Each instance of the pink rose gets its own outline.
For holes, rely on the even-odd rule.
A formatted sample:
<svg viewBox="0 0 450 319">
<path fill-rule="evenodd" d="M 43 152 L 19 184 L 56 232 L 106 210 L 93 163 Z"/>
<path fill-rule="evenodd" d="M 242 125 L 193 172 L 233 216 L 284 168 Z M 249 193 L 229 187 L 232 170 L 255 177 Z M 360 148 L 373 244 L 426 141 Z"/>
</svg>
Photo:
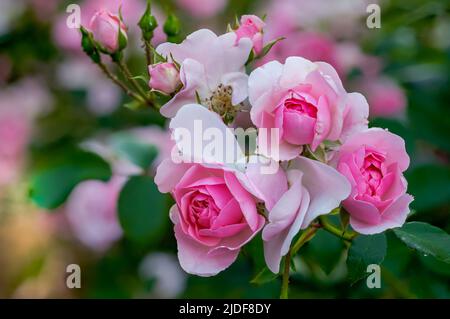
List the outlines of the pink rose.
<svg viewBox="0 0 450 319">
<path fill-rule="evenodd" d="M 91 180 L 80 183 L 71 194 L 65 206 L 66 215 L 70 226 L 74 234 L 83 244 L 92 249 L 98 251 L 105 251 L 122 236 L 122 231 L 117 218 L 117 204 L 120 191 L 123 185 L 126 181 L 126 177 L 114 176 L 110 181 L 106 182 Z"/>
<path fill-rule="evenodd" d="M 350 195 L 350 185 L 343 175 L 339 173 L 333 168 L 322 163 L 303 157 L 298 157 L 291 162 L 284 178 L 284 184 L 276 185 L 278 194 L 281 191 L 281 195 L 276 202 L 269 200 L 274 188 L 262 181 L 253 184 L 259 191 L 269 213 L 268 218 L 269 222 L 263 230 L 262 236 L 264 243 L 264 251 L 265 259 L 269 269 L 275 273 L 279 273 L 279 267 L 282 256 L 286 255 L 293 239 L 301 229 L 306 229 L 314 219 L 321 215 L 327 214 L 333 209 L 339 206 L 341 202 Z"/>
<path fill-rule="evenodd" d="M 150 88 L 160 91 L 166 94 L 170 94 L 174 92 L 181 84 L 179 72 L 174 63 L 160 63 L 153 65 L 149 66 L 150 79 L 149 84 Z"/>
<path fill-rule="evenodd" d="M 271 152 L 266 145 L 259 145 L 261 153 L 267 156 L 274 156 L 278 160 L 289 160 L 299 155 L 303 145 L 311 145 L 313 152 L 324 140 L 335 141 L 342 140 L 351 133 L 367 127 L 368 106 L 364 97 L 358 93 L 347 93 L 343 87 L 338 75 L 334 68 L 325 62 L 312 62 L 300 57 L 288 57 L 284 65 L 276 61 L 272 61 L 258 68 L 251 73 L 249 79 L 249 99 L 252 106 L 250 116 L 256 128 L 279 129 L 278 141 L 271 141 L 269 137 L 267 145 L 279 144 L 279 156 Z"/>
<path fill-rule="evenodd" d="M 236 43 L 242 38 L 248 38 L 252 40 L 253 44 L 253 48 L 257 56 L 262 52 L 263 46 L 263 30 L 265 23 L 258 17 L 254 15 L 243 15 L 240 21 L 240 25 L 235 32 L 237 36 Z"/>
<path fill-rule="evenodd" d="M 171 209 L 170 216 L 173 223 L 178 246 L 178 255 L 181 266 L 186 272 L 202 276 L 212 276 L 223 270 L 232 264 L 238 256 L 240 248 L 252 238 L 264 225 L 264 217 L 258 214 L 254 197 L 243 187 L 233 171 L 226 170 L 219 166 L 203 166 L 199 164 L 174 164 L 171 159 L 166 159 L 158 168 L 155 180 L 161 192 L 171 192 L 176 202 Z"/>
<path fill-rule="evenodd" d="M 204 129 L 215 128 L 221 132 L 220 136 L 224 139 L 224 151 L 219 153 L 217 149 L 209 158 L 203 150 L 210 141 L 202 141 L 204 144 L 192 149 L 183 147 L 183 142 L 194 145 L 188 141 L 177 141 L 177 148 L 183 158 L 192 161 L 176 164 L 173 159 L 166 159 L 158 166 L 155 182 L 162 193 L 170 192 L 177 203 L 172 207 L 170 215 L 173 222 L 178 245 L 178 255 L 181 266 L 186 272 L 202 276 L 212 276 L 223 270 L 233 263 L 239 253 L 240 248 L 252 238 L 264 225 L 264 217 L 257 212 L 256 204 L 257 200 L 245 187 L 245 174 L 231 163 L 225 164 L 224 158 L 230 151 L 240 153 L 237 148 L 238 144 L 234 136 L 225 125 L 219 116 L 200 105 L 190 104 L 180 109 L 169 125 L 176 135 L 178 129 L 193 131 L 195 121 L 201 121 Z M 190 137 L 192 143 L 195 138 L 193 133 Z"/>
<path fill-rule="evenodd" d="M 357 231 L 363 234 L 373 234 L 382 232 L 388 229 L 402 226 L 409 212 L 409 204 L 414 198 L 406 193 L 407 183 L 402 174 L 409 165 L 409 158 L 406 152 L 404 140 L 400 137 L 380 128 L 372 128 L 349 137 L 341 147 L 335 160 L 337 169 L 349 180 L 352 186 L 352 193 L 343 203 L 344 208 L 349 212 L 351 226 Z"/>
<path fill-rule="evenodd" d="M 182 8 L 186 10 L 193 16 L 202 18 L 206 18 L 211 17 L 217 14 L 223 10 L 228 2 L 228 0 L 177 0 L 177 4 Z"/>
<path fill-rule="evenodd" d="M 92 18 L 90 24 L 90 28 L 93 34 L 94 38 L 104 49 L 110 53 L 114 53 L 121 49 L 120 36 L 127 40 L 126 27 L 120 19 L 120 17 L 109 12 L 104 10 L 100 10 Z"/>
<path fill-rule="evenodd" d="M 402 114 L 406 106 L 406 98 L 404 93 L 400 87 L 393 81 L 387 78 L 371 78 L 366 79 L 362 89 L 365 93 L 369 102 L 370 108 L 370 113 L 371 117 L 393 117 Z"/>
</svg>

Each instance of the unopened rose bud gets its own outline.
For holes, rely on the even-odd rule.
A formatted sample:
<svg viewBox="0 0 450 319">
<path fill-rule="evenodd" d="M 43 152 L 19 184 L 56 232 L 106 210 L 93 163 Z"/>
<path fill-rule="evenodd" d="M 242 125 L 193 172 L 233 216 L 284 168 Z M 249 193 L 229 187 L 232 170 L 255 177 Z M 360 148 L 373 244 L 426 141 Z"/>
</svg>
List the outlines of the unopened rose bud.
<svg viewBox="0 0 450 319">
<path fill-rule="evenodd" d="M 173 14 L 169 14 L 165 23 L 164 24 L 163 29 L 167 36 L 169 42 L 177 42 L 179 34 L 180 34 L 181 28 L 179 19 Z"/>
<path fill-rule="evenodd" d="M 150 78 L 149 85 L 152 89 L 160 91 L 166 94 L 170 94 L 176 91 L 176 90 L 180 85 L 181 83 L 178 69 L 174 64 L 169 62 L 160 63 L 149 66 L 149 70 Z"/>
<path fill-rule="evenodd" d="M 237 38 L 237 42 L 242 38 L 248 38 L 252 40 L 253 44 L 253 49 L 257 55 L 261 53 L 263 48 L 263 29 L 265 25 L 264 21 L 263 21 L 258 17 L 254 15 L 243 15 L 241 18 L 239 27 L 235 31 Z"/>
<path fill-rule="evenodd" d="M 81 27 L 80 29 L 82 36 L 81 45 L 84 52 L 91 58 L 94 63 L 99 63 L 101 60 L 100 53 L 97 48 L 92 38 L 92 34 L 87 31 L 84 27 Z"/>
<path fill-rule="evenodd" d="M 141 18 L 138 24 L 142 32 L 143 39 L 146 41 L 150 41 L 152 39 L 154 30 L 157 28 L 158 24 L 156 19 L 151 13 L 151 7 L 150 0 L 148 0 L 147 3 L 146 11 L 145 12 Z"/>
<path fill-rule="evenodd" d="M 126 27 L 121 20 L 119 16 L 113 14 L 107 11 L 102 10 L 97 12 L 92 18 L 90 22 L 90 28 L 93 34 L 95 40 L 99 45 L 102 50 L 106 53 L 115 53 L 124 49 L 127 44 L 127 40 Z"/>
</svg>

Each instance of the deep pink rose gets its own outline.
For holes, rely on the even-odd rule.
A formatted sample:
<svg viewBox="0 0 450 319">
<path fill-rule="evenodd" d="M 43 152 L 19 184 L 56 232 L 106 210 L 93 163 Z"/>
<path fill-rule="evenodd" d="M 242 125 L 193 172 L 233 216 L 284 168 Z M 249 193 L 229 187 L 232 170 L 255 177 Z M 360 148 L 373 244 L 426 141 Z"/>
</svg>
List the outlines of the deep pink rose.
<svg viewBox="0 0 450 319">
<path fill-rule="evenodd" d="M 372 128 L 349 137 L 341 147 L 336 159 L 337 168 L 350 182 L 352 186 L 352 193 L 343 203 L 344 208 L 349 212 L 351 225 L 357 231 L 364 234 L 373 234 L 382 232 L 388 229 L 402 226 L 409 212 L 409 204 L 414 198 L 406 193 L 407 183 L 402 173 L 409 167 L 409 158 L 405 148 L 404 140 L 400 137 L 380 128 Z"/>
<path fill-rule="evenodd" d="M 178 255 L 181 266 L 186 272 L 202 276 L 212 276 L 223 270 L 232 264 L 238 256 L 241 247 L 251 239 L 264 225 L 264 219 L 257 211 L 255 198 L 243 187 L 233 171 L 226 170 L 219 166 L 203 166 L 199 164 L 174 164 L 171 159 L 166 159 L 158 168 L 155 180 L 161 192 L 171 192 L 176 202 L 169 213 L 173 223 L 178 246 Z"/>
<path fill-rule="evenodd" d="M 95 40 L 109 52 L 112 53 L 116 52 L 120 47 L 119 34 L 127 40 L 126 27 L 120 19 L 120 17 L 109 12 L 104 10 L 100 10 L 92 18 L 90 24 L 90 28 L 93 34 Z"/>
<path fill-rule="evenodd" d="M 160 91 L 166 94 L 170 94 L 174 92 L 181 84 L 179 72 L 174 63 L 167 62 L 165 63 L 160 63 L 153 65 L 149 66 L 150 79 L 149 84 L 150 88 Z"/>
<path fill-rule="evenodd" d="M 265 23 L 258 17 L 254 15 L 243 15 L 240 21 L 240 25 L 236 31 L 235 31 L 237 36 L 236 43 L 242 38 L 248 38 L 252 40 L 254 50 L 257 55 L 261 53 L 263 48 L 263 30 Z"/>
<path fill-rule="evenodd" d="M 344 89 L 337 73 L 331 65 L 323 62 L 312 62 L 300 57 L 288 57 L 284 65 L 276 61 L 272 61 L 258 68 L 251 73 L 249 79 L 249 99 L 252 106 L 251 113 L 252 120 L 257 128 L 279 129 L 278 141 L 271 141 L 270 131 L 268 138 L 268 143 L 259 144 L 261 153 L 267 156 L 271 156 L 278 160 L 289 160 L 299 155 L 303 145 L 310 145 L 313 151 L 325 140 L 334 141 L 343 140 L 353 132 L 367 127 L 368 106 L 364 97 L 358 93 L 347 93 Z M 279 147 L 279 156 L 267 148 L 275 142 Z"/>
</svg>

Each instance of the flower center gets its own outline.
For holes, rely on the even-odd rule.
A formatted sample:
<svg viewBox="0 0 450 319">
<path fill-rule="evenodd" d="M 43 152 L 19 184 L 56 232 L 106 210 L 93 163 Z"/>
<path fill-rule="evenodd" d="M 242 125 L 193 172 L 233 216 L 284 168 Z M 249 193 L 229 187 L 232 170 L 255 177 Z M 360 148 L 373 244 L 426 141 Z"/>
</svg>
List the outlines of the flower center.
<svg viewBox="0 0 450 319">
<path fill-rule="evenodd" d="M 317 118 L 317 108 L 312 104 L 306 101 L 304 98 L 300 97 L 292 97 L 285 100 L 284 104 L 286 111 L 288 111 L 297 112 L 303 115 L 305 115 L 315 119 Z"/>
<path fill-rule="evenodd" d="M 212 93 L 210 97 L 205 99 L 204 103 L 208 108 L 210 110 L 220 115 L 226 124 L 232 123 L 237 114 L 238 108 L 232 102 L 232 96 L 233 90 L 231 86 L 227 86 L 220 84 Z"/>
<path fill-rule="evenodd" d="M 383 155 L 375 152 L 371 152 L 365 156 L 364 160 L 364 164 L 360 170 L 362 175 L 365 180 L 368 187 L 367 188 L 365 193 L 370 196 L 374 196 L 378 195 L 377 192 L 378 189 L 384 176 L 382 169 L 382 164 L 385 159 Z"/>
<path fill-rule="evenodd" d="M 215 204 L 211 198 L 203 194 L 199 194 L 192 202 L 191 208 L 192 216 L 196 225 L 197 225 L 199 229 L 209 229 L 214 222 L 218 215 L 219 211 Z"/>
</svg>

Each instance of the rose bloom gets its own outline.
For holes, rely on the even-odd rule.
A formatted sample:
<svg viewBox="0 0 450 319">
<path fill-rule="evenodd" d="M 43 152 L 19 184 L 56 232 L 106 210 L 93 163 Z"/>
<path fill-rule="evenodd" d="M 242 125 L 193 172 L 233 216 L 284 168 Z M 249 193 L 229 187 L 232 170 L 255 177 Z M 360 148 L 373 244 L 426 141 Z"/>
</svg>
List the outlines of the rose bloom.
<svg viewBox="0 0 450 319">
<path fill-rule="evenodd" d="M 254 15 L 243 15 L 240 21 L 240 25 L 237 30 L 235 30 L 237 37 L 236 41 L 238 42 L 241 38 L 248 38 L 252 40 L 253 44 L 253 48 L 257 56 L 262 52 L 263 48 L 263 30 L 265 23 L 258 17 Z"/>
<path fill-rule="evenodd" d="M 126 27 L 120 19 L 119 16 L 113 14 L 107 11 L 102 10 L 97 12 L 92 18 L 90 24 L 90 28 L 93 34 L 95 40 L 109 52 L 113 53 L 119 50 L 119 36 L 120 32 L 127 40 Z"/>
<path fill-rule="evenodd" d="M 264 251 L 265 259 L 269 269 L 274 273 L 278 273 L 282 256 L 288 253 L 291 243 L 300 230 L 307 228 L 314 219 L 321 215 L 327 214 L 332 210 L 340 205 L 341 201 L 348 197 L 350 193 L 350 185 L 346 178 L 331 167 L 319 162 L 302 156 L 291 161 L 288 169 L 281 178 L 259 179 L 255 182 L 252 170 L 247 171 L 247 175 L 265 203 L 268 213 L 268 223 L 263 230 L 262 236 L 264 243 Z"/>
<path fill-rule="evenodd" d="M 247 86 L 248 77 L 245 73 L 245 64 L 248 59 L 252 46 L 251 40 L 246 38 L 240 39 L 236 45 L 237 37 L 233 31 L 220 36 L 207 29 L 202 29 L 190 34 L 181 44 L 169 43 L 163 43 L 156 48 L 157 52 L 171 61 L 172 57 L 180 66 L 180 79 L 183 86 L 179 92 L 167 103 L 161 109 L 161 114 L 171 119 L 183 105 L 197 102 L 198 97 L 211 108 L 217 106 L 229 108 L 244 101 L 248 97 Z"/>
<path fill-rule="evenodd" d="M 409 158 L 406 152 L 404 142 L 402 138 L 385 130 L 378 128 L 372 128 L 353 135 L 342 145 L 334 161 L 338 170 L 349 180 L 352 186 L 352 193 L 343 203 L 344 208 L 350 213 L 350 225 L 357 231 L 363 234 L 373 234 L 382 232 L 388 229 L 402 226 L 409 212 L 409 204 L 414 198 L 406 193 L 407 183 L 402 173 L 409 167 Z"/>
<path fill-rule="evenodd" d="M 160 63 L 149 66 L 149 72 L 150 76 L 149 87 L 152 89 L 160 91 L 166 94 L 170 94 L 174 92 L 178 87 L 181 83 L 180 81 L 179 72 L 174 64 L 166 62 L 167 63 Z"/>
<path fill-rule="evenodd" d="M 204 156 L 204 145 L 192 150 L 181 146 L 181 142 L 177 141 L 177 150 L 183 153 L 183 158 L 194 161 L 184 162 L 175 161 L 174 157 L 165 160 L 158 166 L 155 182 L 162 193 L 171 193 L 177 203 L 171 209 L 170 215 L 173 223 L 178 246 L 178 256 L 181 266 L 186 272 L 202 276 L 212 276 L 223 270 L 233 263 L 238 256 L 240 248 L 258 233 L 264 225 L 264 217 L 258 213 L 256 205 L 257 199 L 244 186 L 243 173 L 231 164 L 226 164 L 222 156 L 226 156 L 227 151 L 237 151 L 238 144 L 235 139 L 233 143 L 224 142 L 225 150 L 220 156 L 216 153 L 210 157 Z M 169 125 L 174 132 L 182 128 L 192 132 L 194 120 L 200 120 L 205 129 L 213 127 L 221 131 L 221 137 L 234 139 L 233 135 L 218 115 L 197 104 L 183 106 Z M 195 153 L 197 149 L 201 149 L 200 153 Z M 196 137 L 192 133 L 191 140 Z"/>
<path fill-rule="evenodd" d="M 251 73 L 249 79 L 249 99 L 252 106 L 250 114 L 253 122 L 257 128 L 279 129 L 278 141 L 271 141 L 269 136 L 267 144 L 279 143 L 279 155 L 271 154 L 271 150 L 265 145 L 260 145 L 260 152 L 267 156 L 275 156 L 277 160 L 289 160 L 299 155 L 303 145 L 310 145 L 313 151 L 324 141 L 342 141 L 353 132 L 367 127 L 368 107 L 366 99 L 360 93 L 347 93 L 344 89 L 337 73 L 331 65 L 323 62 L 312 62 L 300 57 L 288 57 L 284 65 L 276 61 L 270 62 L 258 68 Z"/>
</svg>

